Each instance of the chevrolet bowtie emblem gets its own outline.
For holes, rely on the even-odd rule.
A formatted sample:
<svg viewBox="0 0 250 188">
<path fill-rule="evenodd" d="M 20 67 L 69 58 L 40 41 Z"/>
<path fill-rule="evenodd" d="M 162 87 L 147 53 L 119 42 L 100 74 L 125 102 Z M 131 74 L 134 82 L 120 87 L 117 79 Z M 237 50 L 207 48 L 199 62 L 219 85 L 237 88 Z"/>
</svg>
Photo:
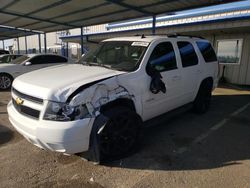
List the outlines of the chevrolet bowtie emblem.
<svg viewBox="0 0 250 188">
<path fill-rule="evenodd" d="M 15 100 L 18 106 L 19 105 L 23 104 L 23 102 L 24 102 L 21 98 L 17 97 L 19 98 L 15 98 L 17 99 Z"/>
</svg>

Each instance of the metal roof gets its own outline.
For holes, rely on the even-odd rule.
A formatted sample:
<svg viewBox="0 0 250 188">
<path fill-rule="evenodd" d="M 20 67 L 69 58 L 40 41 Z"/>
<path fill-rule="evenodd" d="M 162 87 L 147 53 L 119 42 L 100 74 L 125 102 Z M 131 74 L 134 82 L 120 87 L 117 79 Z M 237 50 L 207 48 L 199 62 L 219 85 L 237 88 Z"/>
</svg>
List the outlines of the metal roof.
<svg viewBox="0 0 250 188">
<path fill-rule="evenodd" d="M 205 34 L 210 33 L 225 33 L 230 32 L 234 33 L 243 32 L 250 32 L 250 14 L 243 16 L 232 16 L 230 17 L 217 19 L 200 21 L 198 22 L 182 23 L 178 23 L 174 25 L 168 26 L 157 26 L 157 33 L 163 34 L 163 33 L 167 34 L 179 32 L 182 33 L 196 33 L 201 34 L 199 33 Z M 96 33 L 92 33 L 84 34 L 84 43 L 91 42 L 99 42 L 102 40 L 113 37 L 122 36 L 128 36 L 138 34 L 146 34 L 144 35 L 151 34 L 151 27 L 147 27 L 143 28 L 139 28 L 127 30 L 115 31 L 109 31 Z M 81 43 L 81 35 L 73 35 L 69 36 L 65 36 L 59 38 L 65 42 Z M 189 29 L 186 28 L 189 27 Z"/>
<path fill-rule="evenodd" d="M 27 36 L 32 35 L 40 33 L 38 32 L 28 30 L 15 28 L 11 27 L 7 27 L 3 26 L 0 25 L 0 40 L 4 40 L 12 38 L 22 37 L 23 36 Z"/>
<path fill-rule="evenodd" d="M 49 32 L 87 26 L 126 20 L 168 13 L 169 14 L 178 11 L 195 8 L 218 4 L 232 2 L 237 0 L 143 0 L 93 0 L 91 1 L 81 0 L 11 0 L 3 0 L 0 5 L 0 25 L 5 25 L 17 28 L 22 28 L 41 31 L 45 32 Z"/>
</svg>

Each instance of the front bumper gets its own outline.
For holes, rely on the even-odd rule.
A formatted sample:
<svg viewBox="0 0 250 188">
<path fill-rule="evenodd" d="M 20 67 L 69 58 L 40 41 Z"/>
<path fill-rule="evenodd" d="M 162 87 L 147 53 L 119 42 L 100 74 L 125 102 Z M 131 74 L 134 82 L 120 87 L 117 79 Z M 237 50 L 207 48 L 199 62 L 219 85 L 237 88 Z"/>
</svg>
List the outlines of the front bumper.
<svg viewBox="0 0 250 188">
<path fill-rule="evenodd" d="M 7 109 L 9 115 L 9 119 L 11 123 L 19 133 L 23 135 L 28 141 L 37 146 L 44 149 L 54 151 L 60 152 L 68 154 L 72 154 L 81 152 L 86 151 L 89 149 L 90 134 L 94 120 L 94 118 L 87 118 L 82 120 L 63 122 L 52 121 L 40 120 L 35 120 L 27 117 L 17 112 L 12 103 L 13 102 L 9 102 Z"/>
</svg>

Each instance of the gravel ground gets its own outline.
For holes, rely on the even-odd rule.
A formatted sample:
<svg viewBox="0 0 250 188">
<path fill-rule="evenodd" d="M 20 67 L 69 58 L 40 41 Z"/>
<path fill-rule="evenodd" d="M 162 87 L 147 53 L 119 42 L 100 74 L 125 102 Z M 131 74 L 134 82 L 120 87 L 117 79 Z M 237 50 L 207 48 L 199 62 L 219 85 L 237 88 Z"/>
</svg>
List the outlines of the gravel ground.
<svg viewBox="0 0 250 188">
<path fill-rule="evenodd" d="M 100 165 L 95 165 L 90 162 L 84 161 L 78 156 L 66 156 L 58 153 L 42 150 L 31 144 L 15 131 L 9 122 L 6 110 L 6 106 L 10 98 L 10 92 L 0 92 L 0 187 L 105 187 L 109 188 L 116 187 L 132 187 L 136 188 L 145 187 L 226 187 L 250 187 L 250 91 L 236 89 L 222 88 L 217 88 L 214 92 L 210 111 L 203 115 L 196 115 L 189 111 L 183 112 L 171 118 L 159 117 L 154 122 L 154 126 L 145 128 L 140 148 L 138 152 L 124 159 Z"/>
</svg>

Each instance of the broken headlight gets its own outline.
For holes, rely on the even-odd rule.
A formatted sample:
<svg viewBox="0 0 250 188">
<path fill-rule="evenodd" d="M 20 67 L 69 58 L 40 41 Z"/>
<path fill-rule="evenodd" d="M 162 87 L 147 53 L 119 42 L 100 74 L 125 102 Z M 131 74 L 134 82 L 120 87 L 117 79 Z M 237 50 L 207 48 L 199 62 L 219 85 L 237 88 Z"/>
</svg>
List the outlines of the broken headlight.
<svg viewBox="0 0 250 188">
<path fill-rule="evenodd" d="M 45 114 L 43 119 L 45 120 L 58 121 L 72 121 L 80 119 L 82 119 L 90 117 L 90 115 L 87 107 L 86 104 L 83 104 L 75 106 L 70 105 L 66 103 L 61 103 L 49 101 L 46 109 Z"/>
</svg>

